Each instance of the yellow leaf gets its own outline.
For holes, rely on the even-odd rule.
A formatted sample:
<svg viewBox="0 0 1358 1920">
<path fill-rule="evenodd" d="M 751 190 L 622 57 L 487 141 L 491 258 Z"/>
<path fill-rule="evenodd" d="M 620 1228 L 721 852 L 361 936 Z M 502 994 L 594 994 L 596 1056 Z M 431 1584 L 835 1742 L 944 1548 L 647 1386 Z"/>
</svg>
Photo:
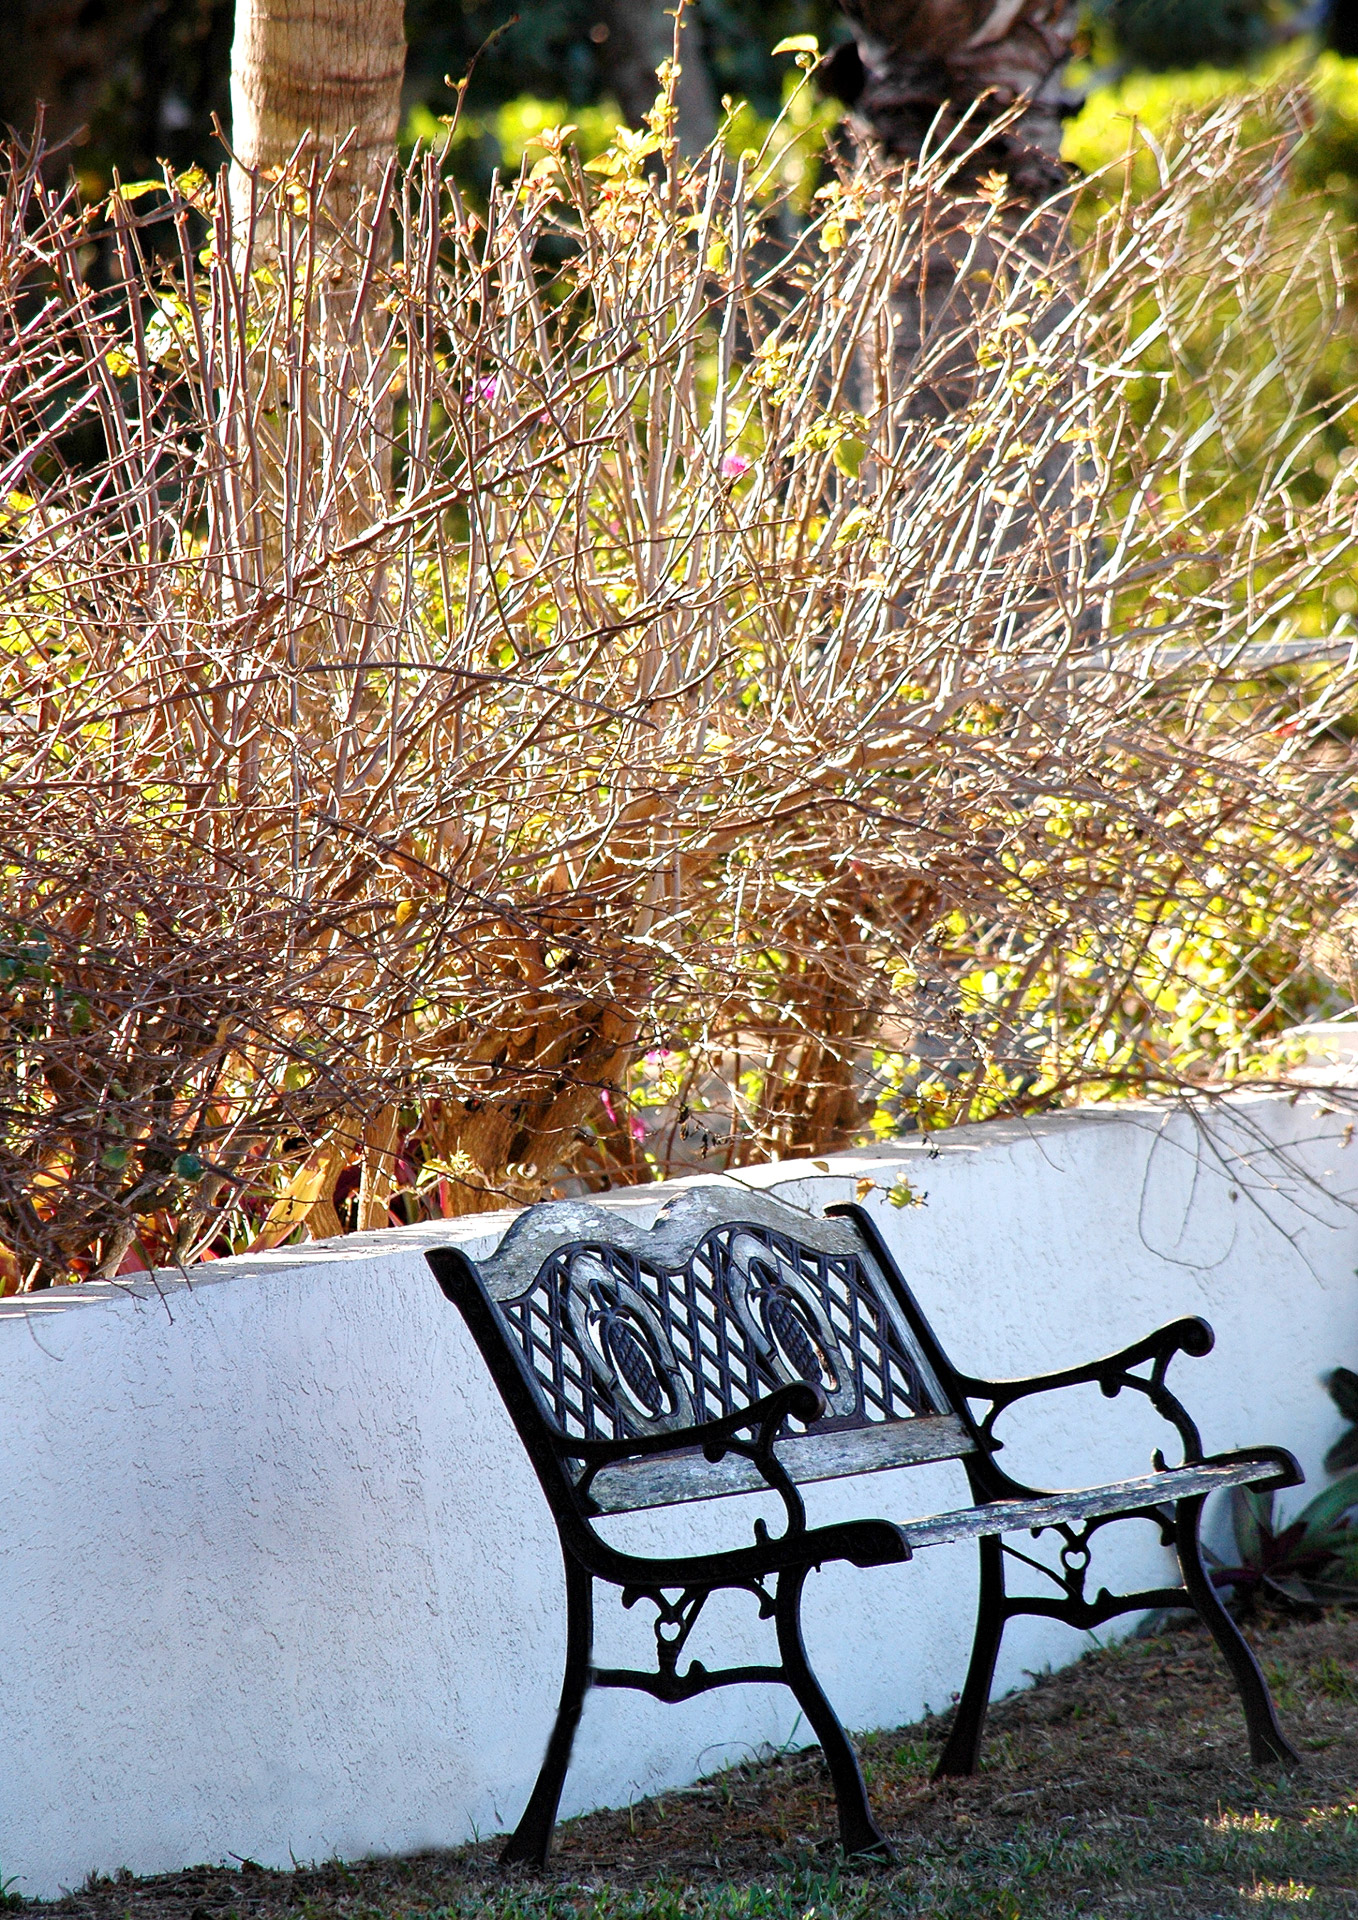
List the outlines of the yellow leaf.
<svg viewBox="0 0 1358 1920">
<path fill-rule="evenodd" d="M 772 50 L 773 55 L 785 53 L 808 53 L 814 56 L 819 56 L 819 45 L 817 37 L 811 34 L 800 34 L 786 37 L 776 44 Z"/>
<path fill-rule="evenodd" d="M 194 165 L 176 176 L 176 184 L 181 194 L 202 213 L 211 214 L 215 209 L 215 196 L 211 180 L 201 167 Z"/>
<path fill-rule="evenodd" d="M 526 144 L 531 145 L 542 145 L 550 155 L 559 155 L 563 143 L 572 134 L 578 131 L 578 125 L 574 123 L 565 123 L 543 128 L 540 132 L 530 137 Z"/>
<path fill-rule="evenodd" d="M 856 437 L 848 436 L 837 442 L 832 456 L 835 467 L 848 478 L 857 479 L 866 448 L 864 442 Z"/>
<path fill-rule="evenodd" d="M 127 184 L 120 183 L 110 196 L 110 200 L 118 198 L 124 201 L 131 201 L 141 197 L 149 192 L 157 190 L 164 191 L 166 186 L 163 180 L 146 180 Z"/>
<path fill-rule="evenodd" d="M 119 348 L 110 348 L 105 355 L 105 361 L 115 379 L 122 379 L 131 376 L 135 370 L 134 363 Z"/>
<path fill-rule="evenodd" d="M 870 1176 L 862 1176 L 855 1182 L 855 1195 L 858 1202 L 863 1203 L 875 1189 L 877 1184 Z"/>
<path fill-rule="evenodd" d="M 837 532 L 833 544 L 836 549 L 863 535 L 869 523 L 869 516 L 862 507 L 856 507 L 845 518 Z"/>
</svg>

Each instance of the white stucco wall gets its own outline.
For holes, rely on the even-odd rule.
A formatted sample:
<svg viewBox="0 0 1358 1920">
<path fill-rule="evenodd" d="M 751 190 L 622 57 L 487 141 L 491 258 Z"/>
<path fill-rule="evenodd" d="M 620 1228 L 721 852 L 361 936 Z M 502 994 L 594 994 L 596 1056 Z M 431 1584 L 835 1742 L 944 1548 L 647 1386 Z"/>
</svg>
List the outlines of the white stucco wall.
<svg viewBox="0 0 1358 1920">
<path fill-rule="evenodd" d="M 97 1285 L 0 1304 L 0 1866 L 26 1895 L 50 1895 L 94 1870 L 147 1872 L 237 1855 L 270 1864 L 444 1845 L 514 1823 L 536 1771 L 556 1701 L 563 1634 L 560 1569 L 550 1518 L 474 1347 L 430 1276 L 421 1251 L 454 1235 L 474 1254 L 495 1244 L 508 1215 L 226 1261 L 156 1285 Z M 1205 1312 L 1219 1335 L 1209 1359 L 1177 1362 L 1177 1381 L 1213 1449 L 1273 1441 L 1293 1447 L 1314 1479 L 1339 1422 L 1317 1376 L 1358 1353 L 1358 1153 L 1344 1116 L 1313 1093 L 1239 1101 L 1209 1123 L 1125 1108 L 985 1127 L 852 1159 L 770 1166 L 743 1177 L 819 1211 L 867 1171 L 888 1187 L 902 1168 L 929 1204 L 902 1212 L 873 1196 L 897 1256 L 956 1361 L 981 1374 L 1025 1373 L 1092 1357 L 1185 1312 Z M 960 1688 L 970 1638 L 974 1548 L 950 1546 L 896 1569 L 829 1569 L 808 1588 L 808 1643 L 844 1719 L 857 1728 L 907 1721 Z M 696 1776 L 765 1742 L 805 1741 L 783 1690 L 750 1686 L 668 1709 L 639 1696 L 596 1692 L 587 1705 L 565 1810 L 615 1803 Z M 1084 1391 L 1035 1404 L 1008 1457 L 1021 1475 L 1068 1486 L 1142 1470 L 1164 1431 L 1137 1409 Z M 941 1466 L 814 1489 L 812 1517 L 872 1511 L 900 1519 L 964 1497 L 959 1471 Z M 613 1523 L 640 1540 L 674 1530 L 687 1542 L 748 1537 L 751 1503 L 730 1501 Z M 1006 1642 L 997 1687 L 1076 1656 L 1089 1641 L 1051 1623 L 1017 1623 Z M 1152 1528 L 1124 1527 L 1095 1579 L 1151 1582 L 1171 1572 Z M 727 1603 L 698 1657 L 771 1658 L 751 1602 Z M 603 1604 L 600 1661 L 644 1652 L 647 1623 Z M 612 1201 L 647 1220 L 673 1190 L 655 1186 Z"/>
</svg>

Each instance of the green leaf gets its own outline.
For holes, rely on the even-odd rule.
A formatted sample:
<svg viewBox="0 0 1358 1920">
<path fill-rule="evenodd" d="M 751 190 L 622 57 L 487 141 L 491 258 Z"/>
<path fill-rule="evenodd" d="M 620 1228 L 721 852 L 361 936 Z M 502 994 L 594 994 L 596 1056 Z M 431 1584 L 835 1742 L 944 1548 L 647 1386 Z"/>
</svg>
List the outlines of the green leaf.
<svg viewBox="0 0 1358 1920">
<path fill-rule="evenodd" d="M 1296 1575 L 1265 1575 L 1265 1585 L 1301 1605 L 1313 1604 L 1313 1597 L 1307 1583 Z"/>
<path fill-rule="evenodd" d="M 1258 1567 L 1262 1560 L 1261 1527 L 1272 1532 L 1272 1490 L 1260 1495 L 1251 1489 L 1237 1487 L 1232 1490 L 1231 1500 L 1235 1537 L 1241 1565 L 1245 1567 Z"/>
<path fill-rule="evenodd" d="M 819 57 L 819 45 L 817 37 L 812 34 L 799 34 L 786 37 L 773 47 L 772 54 L 776 56 L 785 53 L 807 53 Z"/>
<path fill-rule="evenodd" d="M 1358 1423 L 1358 1375 L 1346 1367 L 1338 1367 L 1330 1375 L 1324 1384 L 1342 1417 L 1351 1422 Z"/>
<path fill-rule="evenodd" d="M 195 1153 L 185 1152 L 177 1156 L 173 1163 L 173 1170 L 176 1176 L 186 1179 L 197 1178 L 203 1172 L 203 1163 Z"/>
<path fill-rule="evenodd" d="M 860 439 L 850 436 L 840 440 L 834 448 L 833 461 L 836 468 L 847 477 L 856 479 L 866 450 L 865 443 Z"/>
<path fill-rule="evenodd" d="M 1337 1535 L 1334 1550 L 1334 1560 L 1343 1577 L 1349 1580 L 1358 1581 L 1358 1531 L 1345 1529 Z"/>
<path fill-rule="evenodd" d="M 1358 1505 L 1358 1468 L 1347 1473 L 1304 1507 L 1296 1518 L 1305 1523 L 1308 1544 L 1329 1532 L 1343 1515 Z"/>
<path fill-rule="evenodd" d="M 1324 1458 L 1324 1466 L 1327 1473 L 1337 1475 L 1354 1466 L 1358 1466 L 1358 1424 L 1349 1428 L 1329 1450 Z"/>
<path fill-rule="evenodd" d="M 100 1165 L 107 1170 L 114 1171 L 120 1171 L 125 1168 L 130 1157 L 130 1150 L 125 1147 L 111 1147 L 104 1150 L 100 1158 Z"/>
</svg>

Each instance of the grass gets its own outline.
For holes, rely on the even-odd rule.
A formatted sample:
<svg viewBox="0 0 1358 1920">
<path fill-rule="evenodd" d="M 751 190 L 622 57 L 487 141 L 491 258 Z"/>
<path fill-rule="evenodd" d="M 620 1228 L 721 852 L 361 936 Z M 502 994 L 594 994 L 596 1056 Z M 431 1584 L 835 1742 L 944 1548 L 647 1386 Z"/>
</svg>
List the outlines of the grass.
<svg viewBox="0 0 1358 1920">
<path fill-rule="evenodd" d="M 947 1723 L 941 1718 L 864 1738 L 860 1747 L 871 1796 L 900 1856 L 894 1869 L 849 1869 L 835 1857 L 833 1805 L 817 1749 L 738 1767 L 683 1791 L 563 1824 L 551 1872 L 542 1878 L 498 1869 L 492 1840 L 456 1852 L 281 1872 L 207 1867 L 150 1880 L 102 1879 L 32 1912 L 33 1920 L 371 1920 L 869 1920 L 1124 1920 L 1217 1920 L 1217 1916 L 1358 1916 L 1358 1617 L 1333 1614 L 1314 1622 L 1267 1619 L 1250 1630 L 1304 1764 L 1293 1774 L 1251 1771 L 1235 1701 L 1210 1641 L 1195 1627 L 1097 1653 L 995 1706 L 983 1772 L 974 1780 L 931 1786 L 928 1773 Z"/>
</svg>

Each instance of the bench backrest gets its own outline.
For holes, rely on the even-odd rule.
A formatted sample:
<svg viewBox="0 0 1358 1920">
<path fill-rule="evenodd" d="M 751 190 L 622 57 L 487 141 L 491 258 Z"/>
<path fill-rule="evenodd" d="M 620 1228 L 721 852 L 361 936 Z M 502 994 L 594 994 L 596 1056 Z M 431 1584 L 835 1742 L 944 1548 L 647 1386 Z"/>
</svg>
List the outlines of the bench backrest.
<svg viewBox="0 0 1358 1920">
<path fill-rule="evenodd" d="M 829 1406 L 815 1433 L 956 1414 L 938 1375 L 947 1369 L 913 1300 L 852 1220 L 816 1218 L 759 1193 L 716 1184 L 685 1191 L 649 1230 L 638 1226 L 620 1210 L 571 1201 L 541 1204 L 521 1214 L 494 1255 L 475 1266 L 480 1285 L 541 1418 L 559 1440 L 613 1439 L 681 1430 L 743 1409 L 784 1383 L 805 1379 L 822 1388 Z M 956 1454 L 970 1445 L 960 1429 Z"/>
</svg>

